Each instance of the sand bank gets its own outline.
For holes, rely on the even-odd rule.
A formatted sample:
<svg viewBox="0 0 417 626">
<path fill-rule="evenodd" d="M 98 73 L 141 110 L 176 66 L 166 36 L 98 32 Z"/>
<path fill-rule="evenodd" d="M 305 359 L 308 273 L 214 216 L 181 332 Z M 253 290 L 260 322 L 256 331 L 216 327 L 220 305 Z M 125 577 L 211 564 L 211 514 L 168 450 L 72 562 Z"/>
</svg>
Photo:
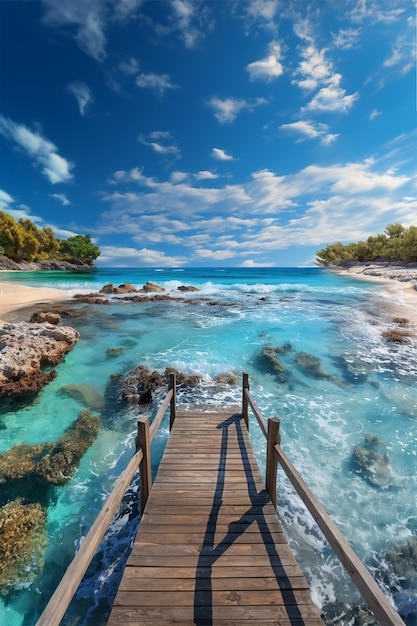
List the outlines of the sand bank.
<svg viewBox="0 0 417 626">
<path fill-rule="evenodd" d="M 11 283 L 0 283 L 0 318 L 4 314 L 19 308 L 33 304 L 42 303 L 48 303 L 60 300 L 68 299 L 69 297 L 66 293 L 59 289 L 34 287 L 25 286 Z"/>
</svg>

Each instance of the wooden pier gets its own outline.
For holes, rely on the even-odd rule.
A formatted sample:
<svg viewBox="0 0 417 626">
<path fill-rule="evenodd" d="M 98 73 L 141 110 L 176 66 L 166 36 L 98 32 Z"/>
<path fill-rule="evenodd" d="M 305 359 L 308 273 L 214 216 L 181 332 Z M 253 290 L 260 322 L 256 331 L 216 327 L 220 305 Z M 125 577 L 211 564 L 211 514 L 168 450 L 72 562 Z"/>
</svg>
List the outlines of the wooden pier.
<svg viewBox="0 0 417 626">
<path fill-rule="evenodd" d="M 239 626 L 246 623 L 282 626 L 318 626 L 324 624 L 311 598 L 307 583 L 287 543 L 277 516 L 277 468 L 282 469 L 352 579 L 381 626 L 405 626 L 401 618 L 282 449 L 279 419 L 273 417 L 265 421 L 249 390 L 248 374 L 243 373 L 242 407 L 225 407 L 176 405 L 176 382 L 174 373 L 170 375 L 168 392 L 151 424 L 147 418 L 139 418 L 135 452 L 121 475 L 35 626 L 59 626 L 76 591 L 128 487 L 139 469 L 141 521 L 108 622 L 108 626 L 217 625 Z M 266 440 L 266 467 L 265 486 L 261 480 L 248 435 L 250 408 Z M 169 408 L 170 435 L 153 487 L 151 475 L 151 443 Z"/>
<path fill-rule="evenodd" d="M 136 624 L 218 624 L 239 625 L 243 623 L 318 626 L 324 624 L 311 599 L 307 583 L 288 546 L 276 513 L 261 479 L 243 418 L 237 406 L 227 410 L 208 412 L 200 410 L 177 411 L 175 422 L 154 484 L 146 505 L 132 551 L 107 625 Z"/>
</svg>

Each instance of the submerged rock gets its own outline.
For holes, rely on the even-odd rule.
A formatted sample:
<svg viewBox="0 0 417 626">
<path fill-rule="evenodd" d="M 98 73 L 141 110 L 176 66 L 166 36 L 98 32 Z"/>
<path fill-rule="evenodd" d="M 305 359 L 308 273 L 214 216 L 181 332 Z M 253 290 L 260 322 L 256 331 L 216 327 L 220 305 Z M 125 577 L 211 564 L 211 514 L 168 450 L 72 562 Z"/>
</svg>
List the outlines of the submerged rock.
<svg viewBox="0 0 417 626">
<path fill-rule="evenodd" d="M 372 484 L 379 487 L 383 487 L 387 486 L 391 483 L 393 478 L 385 443 L 377 437 L 366 434 L 364 444 L 356 447 L 353 452 L 353 460 L 355 464 L 360 470 L 364 477 Z"/>
<path fill-rule="evenodd" d="M 100 418 L 92 415 L 89 411 L 83 411 L 66 432 L 55 442 L 48 442 L 32 445 L 25 444 L 17 445 L 0 455 L 0 485 L 2 485 L 2 496 L 5 489 L 9 491 L 19 490 L 32 498 L 42 499 L 40 493 L 30 493 L 35 489 L 44 488 L 50 485 L 62 485 L 69 481 L 78 466 L 83 455 L 94 441 L 98 433 Z"/>
<path fill-rule="evenodd" d="M 46 522 L 46 509 L 38 503 L 25 504 L 21 499 L 17 498 L 0 508 L 0 595 L 6 595 L 17 584 L 27 584 L 32 582 L 43 569 L 43 557 L 47 544 L 45 532 Z"/>
<path fill-rule="evenodd" d="M 115 357 L 120 355 L 124 353 L 125 351 L 125 349 L 121 347 L 117 348 L 115 348 L 109 347 L 106 351 L 106 356 L 109 357 Z"/>
<path fill-rule="evenodd" d="M 94 411 L 101 412 L 104 407 L 104 394 L 95 387 L 95 386 L 88 383 L 83 383 L 79 385 L 72 384 L 62 387 L 59 391 L 60 394 L 66 395 L 76 400 L 81 403 L 87 408 Z"/>
<path fill-rule="evenodd" d="M 286 343 L 281 346 L 276 346 L 269 344 L 263 346 L 259 352 L 259 358 L 261 362 L 264 366 L 267 371 L 271 371 L 273 373 L 280 373 L 284 371 L 284 367 L 279 360 L 279 356 L 286 352 L 290 351 L 292 349 L 291 344 Z"/>
<path fill-rule="evenodd" d="M 79 339 L 79 333 L 72 328 L 63 326 L 58 328 L 48 323 L 43 324 L 22 322 L 16 323 L 1 323 L 0 330 L 0 398 L 14 397 L 37 392 L 57 375 L 54 370 L 45 372 L 44 368 L 56 365 L 62 361 L 67 352 L 71 350 Z"/>
<path fill-rule="evenodd" d="M 322 380 L 327 380 L 343 388 L 349 387 L 347 383 L 337 376 L 330 374 L 323 369 L 320 358 L 304 351 L 299 351 L 294 358 L 295 362 L 309 375 L 314 378 Z"/>
</svg>

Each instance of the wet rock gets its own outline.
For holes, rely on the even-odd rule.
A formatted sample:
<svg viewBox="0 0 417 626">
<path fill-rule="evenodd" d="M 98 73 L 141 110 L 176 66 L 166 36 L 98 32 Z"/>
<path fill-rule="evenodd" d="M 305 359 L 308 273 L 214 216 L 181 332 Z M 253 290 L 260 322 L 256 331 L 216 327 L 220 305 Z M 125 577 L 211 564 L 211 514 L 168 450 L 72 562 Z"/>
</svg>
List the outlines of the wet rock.
<svg viewBox="0 0 417 626">
<path fill-rule="evenodd" d="M 392 473 L 385 443 L 377 437 L 366 434 L 362 445 L 355 448 L 353 452 L 353 460 L 355 465 L 369 482 L 373 485 L 380 487 L 388 486 L 392 481 Z"/>
<path fill-rule="evenodd" d="M 284 371 L 285 367 L 280 363 L 279 357 L 283 354 L 291 350 L 292 349 L 291 344 L 287 343 L 280 346 L 276 346 L 269 344 L 263 346 L 259 352 L 259 358 L 262 363 L 267 371 L 274 373 L 280 373 Z"/>
<path fill-rule="evenodd" d="M 85 302 L 83 303 L 92 304 L 107 305 L 109 304 L 109 300 L 104 298 L 97 295 L 89 294 L 91 295 L 77 294 L 73 297 L 76 298 L 80 302 Z"/>
<path fill-rule="evenodd" d="M 397 317 L 393 319 L 393 322 L 398 324 L 401 325 L 406 325 L 410 324 L 410 320 L 407 318 Z"/>
<path fill-rule="evenodd" d="M 215 379 L 217 383 L 224 385 L 232 385 L 234 386 L 238 384 L 238 379 L 236 375 L 232 373 L 227 373 L 229 374 L 222 374 L 218 375 Z"/>
<path fill-rule="evenodd" d="M 38 503 L 25 504 L 21 499 L 17 498 L 0 508 L 0 591 L 1 595 L 6 595 L 17 584 L 29 584 L 39 575 L 43 567 L 43 557 L 47 544 L 45 532 L 46 522 L 46 509 Z"/>
<path fill-rule="evenodd" d="M 23 444 L 14 447 L 0 455 L 0 485 L 2 485 L 2 491 L 6 488 L 10 491 L 18 489 L 28 489 L 37 491 L 49 485 L 62 485 L 69 481 L 76 469 L 83 455 L 97 437 L 100 422 L 100 418 L 87 411 L 83 411 L 67 431 L 55 442 L 47 442 L 33 445 Z M 36 497 L 40 499 L 40 493 L 35 493 Z"/>
<path fill-rule="evenodd" d="M 136 287 L 131 284 L 127 283 L 125 284 L 121 284 L 116 288 L 114 289 L 114 293 L 119 294 L 133 293 L 137 291 Z"/>
<path fill-rule="evenodd" d="M 348 386 L 343 380 L 336 376 L 328 373 L 323 369 L 320 358 L 307 352 L 301 351 L 295 355 L 294 360 L 307 374 L 314 378 L 322 380 L 327 380 L 334 383 L 340 387 L 345 388 Z"/>
<path fill-rule="evenodd" d="M 200 291 L 197 287 L 190 285 L 182 285 L 178 287 L 178 290 L 182 292 L 196 292 Z"/>
<path fill-rule="evenodd" d="M 146 293 L 151 292 L 164 292 L 165 290 L 164 288 L 152 282 L 149 281 L 138 291 Z"/>
<path fill-rule="evenodd" d="M 101 288 L 99 293 L 106 294 L 113 294 L 114 292 L 115 287 L 113 283 L 108 283 Z"/>
<path fill-rule="evenodd" d="M 111 357 L 116 357 L 124 353 L 125 351 L 125 349 L 120 347 L 119 348 L 115 348 L 109 347 L 106 351 L 106 356 Z"/>
<path fill-rule="evenodd" d="M 72 384 L 62 387 L 59 391 L 60 394 L 66 395 L 74 399 L 82 404 L 87 408 L 94 411 L 101 412 L 104 407 L 104 394 L 93 385 L 88 383 L 83 383 L 78 385 Z"/>
<path fill-rule="evenodd" d="M 37 392 L 45 385 L 57 376 L 54 370 L 45 372 L 44 368 L 56 365 L 62 361 L 68 351 L 73 348 L 79 337 L 79 333 L 72 328 L 63 326 L 58 328 L 48 323 L 42 324 L 21 322 L 17 323 L 1 323 L 0 328 L 0 398 L 15 397 Z"/>
<path fill-rule="evenodd" d="M 166 368 L 164 372 L 160 374 L 157 370 L 151 371 L 143 365 L 138 365 L 135 369 L 130 371 L 121 381 L 120 399 L 130 404 L 137 405 L 148 404 L 152 401 L 154 392 L 158 389 L 167 385 L 170 373 L 175 373 L 176 377 L 177 387 L 194 387 L 200 382 L 201 378 L 195 375 L 188 376 L 173 368 Z"/>
<path fill-rule="evenodd" d="M 396 329 L 389 329 L 391 330 L 383 331 L 381 334 L 384 339 L 389 342 L 402 343 L 407 343 L 409 340 L 409 335 L 407 332 Z"/>
<path fill-rule="evenodd" d="M 345 606 L 342 602 L 337 601 L 326 604 L 322 607 L 322 612 L 326 617 L 326 623 L 331 624 L 334 626 L 375 626 L 376 623 L 374 614 L 365 606 Z"/>
<path fill-rule="evenodd" d="M 56 325 L 61 322 L 61 318 L 60 314 L 55 312 L 49 311 L 40 311 L 34 313 L 31 317 L 29 321 L 31 323 L 43 323 L 47 322 L 53 325 Z"/>
</svg>

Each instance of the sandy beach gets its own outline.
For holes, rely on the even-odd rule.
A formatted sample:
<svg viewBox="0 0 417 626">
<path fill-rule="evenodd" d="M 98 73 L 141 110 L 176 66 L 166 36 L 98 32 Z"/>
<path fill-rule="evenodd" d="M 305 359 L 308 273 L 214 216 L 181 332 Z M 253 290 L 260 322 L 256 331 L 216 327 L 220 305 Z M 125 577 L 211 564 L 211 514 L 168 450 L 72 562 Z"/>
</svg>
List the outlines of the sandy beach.
<svg viewBox="0 0 417 626">
<path fill-rule="evenodd" d="M 44 303 L 48 303 L 60 300 L 68 299 L 69 296 L 59 289 L 31 287 L 10 283 L 0 283 L 0 318 L 4 314 L 23 307 L 33 304 Z"/>
</svg>

